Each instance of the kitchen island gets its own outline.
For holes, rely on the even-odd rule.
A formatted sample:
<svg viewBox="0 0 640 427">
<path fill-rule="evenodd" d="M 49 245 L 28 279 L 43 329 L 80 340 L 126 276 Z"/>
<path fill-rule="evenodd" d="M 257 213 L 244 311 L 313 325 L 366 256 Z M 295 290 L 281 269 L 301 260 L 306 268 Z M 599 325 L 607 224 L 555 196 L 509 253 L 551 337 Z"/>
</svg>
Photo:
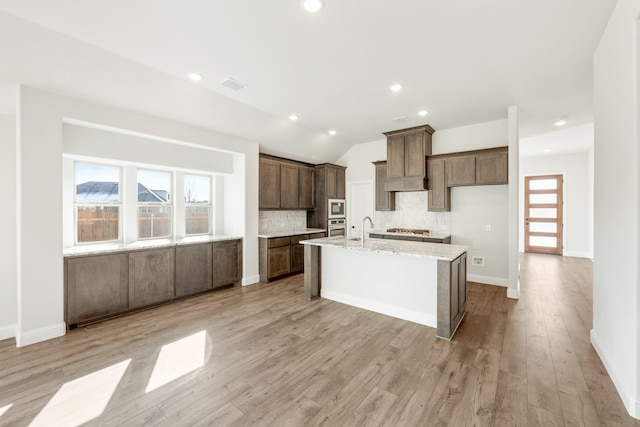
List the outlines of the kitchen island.
<svg viewBox="0 0 640 427">
<path fill-rule="evenodd" d="M 466 246 L 381 239 L 366 239 L 364 245 L 358 240 L 353 240 L 342 237 L 333 237 L 299 242 L 305 245 L 305 298 L 309 300 L 319 296 L 328 299 L 436 328 L 436 337 L 450 340 L 466 312 Z"/>
</svg>

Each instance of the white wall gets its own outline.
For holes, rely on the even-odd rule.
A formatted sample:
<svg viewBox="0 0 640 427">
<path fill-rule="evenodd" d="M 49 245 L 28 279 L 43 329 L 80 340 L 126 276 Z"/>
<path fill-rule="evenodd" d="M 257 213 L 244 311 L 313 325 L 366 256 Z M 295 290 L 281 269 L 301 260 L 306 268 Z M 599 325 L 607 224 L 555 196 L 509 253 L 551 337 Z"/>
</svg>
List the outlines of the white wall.
<svg viewBox="0 0 640 427">
<path fill-rule="evenodd" d="M 594 58 L 595 179 L 594 188 L 594 265 L 593 328 L 591 332 L 591 341 L 608 371 L 628 411 L 636 418 L 640 418 L 640 323 L 638 314 L 640 310 L 640 284 L 639 265 L 640 181 L 639 132 L 640 100 L 639 82 L 640 57 L 638 47 L 640 43 L 640 3 L 636 0 L 619 0 L 597 48 Z"/>
<path fill-rule="evenodd" d="M 472 255 L 484 256 L 485 260 L 485 267 L 476 267 L 469 264 L 468 274 L 471 280 L 492 284 L 506 286 L 508 275 L 508 231 L 507 226 L 508 204 L 508 186 L 481 186 L 466 188 L 452 188 L 451 213 L 436 213 L 427 211 L 427 192 L 396 193 L 397 212 L 376 212 L 373 217 L 376 228 L 385 228 L 393 226 L 401 226 L 431 229 L 452 234 L 452 244 L 464 244 L 470 246 L 468 259 L 470 264 Z M 507 119 L 436 131 L 433 136 L 433 154 L 439 154 L 504 146 L 508 146 Z M 386 160 L 386 140 L 382 140 L 355 145 L 336 162 L 347 167 L 346 174 L 347 186 L 350 182 L 361 181 L 370 181 L 374 189 L 375 177 L 375 169 L 372 161 Z M 491 231 L 486 233 L 485 228 L 487 224 L 491 224 Z M 451 227 L 443 230 L 441 226 Z"/>
<path fill-rule="evenodd" d="M 564 174 L 564 246 L 563 255 L 569 256 L 593 258 L 593 249 L 590 245 L 591 239 L 591 230 L 589 226 L 592 215 L 589 202 L 590 198 L 590 175 L 589 156 L 587 152 L 527 157 L 521 157 L 520 162 L 520 205 L 522 209 L 519 216 L 520 253 L 524 251 L 524 176 L 555 174 Z"/>
<path fill-rule="evenodd" d="M 225 222 L 225 231 L 244 236 L 243 271 L 244 282 L 249 283 L 258 277 L 257 235 L 258 229 L 258 144 L 120 109 L 54 95 L 23 86 L 20 90 L 17 128 L 19 144 L 18 177 L 17 189 L 18 193 L 17 239 L 18 293 L 17 344 L 21 346 L 64 334 L 63 309 L 62 240 L 62 177 L 63 121 L 88 123 L 142 135 L 154 136 L 171 141 L 180 141 L 226 151 L 233 154 L 234 164 L 229 186 L 234 195 L 224 200 L 233 206 L 227 206 L 230 217 Z M 46 217 L 32 215 L 46 205 L 49 213 Z"/>
<path fill-rule="evenodd" d="M 17 321 L 17 309 L 16 246 L 16 150 L 15 117 L 0 115 L 0 191 L 3 201 L 0 205 L 0 234 L 4 243 L 0 246 L 0 340 L 15 337 L 15 328 Z"/>
</svg>

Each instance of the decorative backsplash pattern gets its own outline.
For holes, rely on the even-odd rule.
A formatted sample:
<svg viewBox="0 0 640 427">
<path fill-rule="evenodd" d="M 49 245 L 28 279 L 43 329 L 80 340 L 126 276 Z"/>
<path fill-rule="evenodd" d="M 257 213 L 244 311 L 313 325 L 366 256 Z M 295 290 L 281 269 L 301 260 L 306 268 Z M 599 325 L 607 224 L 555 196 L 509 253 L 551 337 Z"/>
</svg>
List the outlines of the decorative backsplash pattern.
<svg viewBox="0 0 640 427">
<path fill-rule="evenodd" d="M 418 229 L 427 229 L 447 234 L 451 234 L 451 217 L 450 212 L 428 212 L 428 191 L 416 191 L 414 192 L 397 192 L 395 195 L 395 211 L 381 212 L 377 210 L 374 214 L 374 221 L 376 228 L 383 229 L 390 227 Z"/>
<path fill-rule="evenodd" d="M 307 228 L 307 215 L 306 211 L 259 211 L 259 234 L 266 234 L 274 232 L 285 231 L 291 230 L 292 231 L 303 230 Z"/>
</svg>

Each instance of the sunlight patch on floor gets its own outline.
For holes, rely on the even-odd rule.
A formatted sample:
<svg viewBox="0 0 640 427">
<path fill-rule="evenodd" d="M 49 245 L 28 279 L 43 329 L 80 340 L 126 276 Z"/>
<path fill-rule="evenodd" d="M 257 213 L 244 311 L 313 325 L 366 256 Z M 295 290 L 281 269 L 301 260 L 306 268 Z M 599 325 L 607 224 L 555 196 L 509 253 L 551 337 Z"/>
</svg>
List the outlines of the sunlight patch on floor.
<svg viewBox="0 0 640 427">
<path fill-rule="evenodd" d="M 205 330 L 163 346 L 160 351 L 147 386 L 145 392 L 150 392 L 166 384 L 203 366 L 205 361 L 206 339 L 207 335 Z"/>
<path fill-rule="evenodd" d="M 131 361 L 129 359 L 119 363 L 68 382 L 61 387 L 29 425 L 31 427 L 45 426 L 50 427 L 56 426 L 73 427 L 79 426 L 101 415 L 104 411 Z"/>
<path fill-rule="evenodd" d="M 13 404 L 10 404 L 3 407 L 0 407 L 0 417 L 1 417 L 11 408 Z"/>
</svg>

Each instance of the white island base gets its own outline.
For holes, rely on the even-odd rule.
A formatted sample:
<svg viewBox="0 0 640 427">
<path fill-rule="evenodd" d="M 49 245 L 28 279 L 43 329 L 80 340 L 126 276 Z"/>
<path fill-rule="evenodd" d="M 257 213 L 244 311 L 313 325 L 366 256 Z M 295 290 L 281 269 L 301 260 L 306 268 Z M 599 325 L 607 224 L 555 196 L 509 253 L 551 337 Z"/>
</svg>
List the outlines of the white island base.
<svg viewBox="0 0 640 427">
<path fill-rule="evenodd" d="M 466 247 L 430 243 L 368 240 L 362 248 L 360 243 L 340 238 L 326 238 L 300 242 L 305 244 L 305 299 L 311 299 L 317 296 L 361 308 L 436 328 L 438 338 L 450 339 L 464 316 L 466 309 Z"/>
</svg>

